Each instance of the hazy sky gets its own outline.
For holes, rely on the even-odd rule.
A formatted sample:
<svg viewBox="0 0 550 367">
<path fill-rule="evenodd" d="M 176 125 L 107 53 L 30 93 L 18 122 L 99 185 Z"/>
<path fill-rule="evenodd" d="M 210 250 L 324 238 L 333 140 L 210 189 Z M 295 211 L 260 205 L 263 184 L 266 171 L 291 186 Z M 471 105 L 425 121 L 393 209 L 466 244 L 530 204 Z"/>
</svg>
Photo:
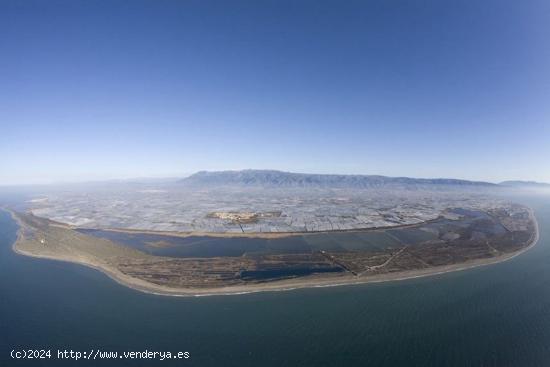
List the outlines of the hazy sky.
<svg viewBox="0 0 550 367">
<path fill-rule="evenodd" d="M 173 176 L 205 169 L 267 168 L 305 172 L 382 174 L 395 176 L 448 177 L 489 180 L 522 179 L 550 181 L 550 2 L 546 0 L 494 0 L 448 1 L 440 0 L 282 1 L 92 0 L 42 1 L 0 0 L 0 184 L 67 181 L 139 176 Z"/>
</svg>

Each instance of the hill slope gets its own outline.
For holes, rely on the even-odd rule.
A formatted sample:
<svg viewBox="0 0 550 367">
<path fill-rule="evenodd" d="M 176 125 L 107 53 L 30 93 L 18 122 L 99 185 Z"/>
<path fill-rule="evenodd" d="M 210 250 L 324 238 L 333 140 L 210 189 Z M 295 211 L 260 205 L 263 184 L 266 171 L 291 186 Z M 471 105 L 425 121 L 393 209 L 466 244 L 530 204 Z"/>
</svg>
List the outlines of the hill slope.
<svg viewBox="0 0 550 367">
<path fill-rule="evenodd" d="M 500 183 L 500 185 L 509 187 L 520 188 L 550 188 L 550 184 L 546 183 L 542 183 L 533 181 L 505 181 Z"/>
<path fill-rule="evenodd" d="M 392 187 L 399 186 L 436 186 L 459 187 L 498 187 L 495 184 L 484 182 L 442 178 L 430 179 L 425 179 L 402 177 L 392 177 L 373 175 L 348 175 L 326 174 L 313 174 L 295 173 L 272 170 L 242 170 L 240 171 L 201 171 L 179 181 L 183 184 L 193 186 L 197 185 L 204 186 L 247 186 L 270 187 L 281 187 L 285 188 L 300 187 L 341 188 L 378 188 L 388 186 Z"/>
</svg>

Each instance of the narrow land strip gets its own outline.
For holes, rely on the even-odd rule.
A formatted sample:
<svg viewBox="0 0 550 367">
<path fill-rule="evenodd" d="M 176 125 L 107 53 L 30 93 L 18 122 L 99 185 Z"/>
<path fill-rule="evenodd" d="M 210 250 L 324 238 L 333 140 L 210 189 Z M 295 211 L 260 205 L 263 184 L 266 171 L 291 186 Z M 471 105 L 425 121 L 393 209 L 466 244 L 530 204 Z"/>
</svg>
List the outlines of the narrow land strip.
<svg viewBox="0 0 550 367">
<path fill-rule="evenodd" d="M 406 269 L 384 273 L 369 273 L 358 272 L 348 267 L 330 254 L 322 254 L 326 257 L 330 256 L 334 262 L 347 268 L 346 274 L 316 274 L 305 277 L 297 277 L 273 281 L 246 283 L 230 283 L 226 286 L 203 284 L 199 286 L 183 287 L 176 287 L 165 284 L 158 284 L 159 280 L 142 271 L 143 277 L 132 276 L 128 269 L 137 266 L 140 270 L 142 265 L 153 266 L 154 274 L 158 274 L 160 269 L 154 268 L 155 264 L 161 264 L 161 274 L 168 278 L 179 275 L 166 271 L 166 264 L 180 263 L 190 267 L 196 266 L 196 260 L 167 258 L 152 256 L 130 248 L 116 244 L 110 241 L 82 234 L 58 223 L 50 223 L 45 219 L 23 215 L 9 211 L 19 226 L 17 239 L 13 246 L 14 251 L 20 254 L 40 258 L 77 263 L 99 270 L 121 284 L 143 292 L 174 296 L 196 296 L 238 294 L 265 291 L 277 291 L 313 287 L 324 287 L 400 280 L 434 275 L 502 262 L 513 258 L 533 247 L 537 243 L 539 236 L 538 224 L 532 210 L 528 209 L 529 217 L 534 229 L 522 247 L 511 252 L 498 252 L 495 256 L 468 260 L 460 263 L 417 269 Z M 373 265 L 374 269 L 384 268 L 406 250 L 403 247 L 379 265 Z M 243 258 L 238 266 L 243 266 L 249 259 Z"/>
</svg>

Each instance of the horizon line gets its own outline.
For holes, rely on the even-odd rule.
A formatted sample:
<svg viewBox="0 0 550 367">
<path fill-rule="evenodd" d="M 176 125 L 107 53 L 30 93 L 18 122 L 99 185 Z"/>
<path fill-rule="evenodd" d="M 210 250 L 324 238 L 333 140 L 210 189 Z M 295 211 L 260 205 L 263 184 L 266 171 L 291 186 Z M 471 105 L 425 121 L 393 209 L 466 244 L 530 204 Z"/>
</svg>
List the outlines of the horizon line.
<svg viewBox="0 0 550 367">
<path fill-rule="evenodd" d="M 192 173 L 171 174 L 163 175 L 140 175 L 124 177 L 118 177 L 91 179 L 73 180 L 55 180 L 42 182 L 28 183 L 0 183 L 0 187 L 5 188 L 15 187 L 50 186 L 110 183 L 129 183 L 149 180 L 154 181 L 163 181 L 178 180 L 186 178 L 200 172 L 231 172 L 254 171 L 269 171 L 295 174 L 316 175 L 351 176 L 373 176 L 393 178 L 431 179 L 436 180 L 457 180 L 473 182 L 494 184 L 498 185 L 507 182 L 517 182 L 537 184 L 549 184 L 544 182 L 526 179 L 508 179 L 500 181 L 472 179 L 452 177 L 439 177 L 394 175 L 389 175 L 365 173 L 329 173 L 309 172 L 287 171 L 279 169 L 261 168 L 247 168 L 245 169 L 231 169 L 209 170 L 199 170 Z"/>
</svg>

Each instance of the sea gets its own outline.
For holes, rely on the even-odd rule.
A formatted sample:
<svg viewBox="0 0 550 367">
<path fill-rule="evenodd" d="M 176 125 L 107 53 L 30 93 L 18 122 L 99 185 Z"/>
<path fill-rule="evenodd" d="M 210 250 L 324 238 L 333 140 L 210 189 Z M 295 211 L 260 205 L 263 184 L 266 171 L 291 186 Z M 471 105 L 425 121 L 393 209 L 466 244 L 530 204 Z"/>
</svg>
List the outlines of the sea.
<svg viewBox="0 0 550 367">
<path fill-rule="evenodd" d="M 373 284 L 316 288 L 222 296 L 190 297 L 170 297 L 147 294 L 122 286 L 100 272 L 80 265 L 21 256 L 13 252 L 12 246 L 16 238 L 17 226 L 6 211 L 0 211 L 0 366 L 373 366 L 471 366 L 518 367 L 550 365 L 550 195 L 524 195 L 513 199 L 534 208 L 540 227 L 540 240 L 532 249 L 506 262 L 457 272 L 421 278 Z M 12 358 L 26 354 L 37 358 Z M 153 352 L 157 352 L 156 358 L 144 358 Z M 181 357 L 186 351 L 188 358 Z"/>
</svg>

